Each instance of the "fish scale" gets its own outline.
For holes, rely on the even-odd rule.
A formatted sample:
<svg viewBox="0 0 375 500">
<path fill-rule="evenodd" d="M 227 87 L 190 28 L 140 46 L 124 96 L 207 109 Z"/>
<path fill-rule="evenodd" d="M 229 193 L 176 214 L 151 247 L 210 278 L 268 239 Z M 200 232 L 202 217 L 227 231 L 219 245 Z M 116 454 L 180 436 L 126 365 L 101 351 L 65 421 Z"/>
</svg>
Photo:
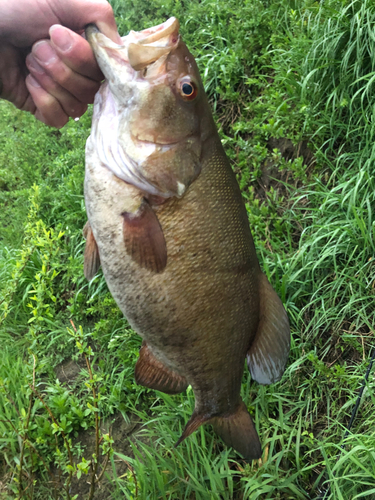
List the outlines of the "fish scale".
<svg viewBox="0 0 375 500">
<path fill-rule="evenodd" d="M 245 358 L 254 379 L 262 383 L 273 383 L 281 377 L 288 357 L 290 342 L 289 323 L 282 304 L 260 268 L 239 187 L 220 141 L 194 59 L 177 35 L 178 21 L 173 19 L 151 30 L 153 47 L 150 54 L 140 32 L 123 38 L 123 45 L 117 47 L 94 28 L 88 28 L 86 34 L 106 78 L 97 98 L 101 106 L 94 106 L 93 125 L 94 132 L 87 141 L 86 152 L 85 199 L 89 225 L 85 255 L 85 274 L 90 279 L 100 263 L 111 294 L 135 331 L 142 337 L 143 342 L 135 372 L 136 382 L 172 394 L 184 391 L 189 383 L 195 393 L 195 410 L 181 437 L 179 443 L 203 423 L 210 422 L 227 445 L 233 447 L 247 459 L 260 458 L 261 447 L 253 422 L 240 396 L 241 382 Z M 132 165 L 146 181 L 143 189 L 117 177 L 116 172 L 126 172 L 126 164 L 112 165 L 119 157 L 104 159 L 100 146 L 101 123 L 108 123 L 108 116 L 102 117 L 108 110 L 103 102 L 110 92 L 113 100 L 110 110 L 115 110 L 121 131 L 121 147 L 125 148 L 123 158 L 132 156 Z M 164 138 L 163 149 L 144 148 L 139 136 L 143 124 L 148 131 L 160 124 L 155 136 Z M 185 101 L 180 81 L 186 82 L 187 77 L 195 93 L 192 102 Z M 120 89 L 126 87 L 128 77 L 130 90 L 123 94 L 135 93 L 134 101 L 123 103 Z M 164 132 L 165 111 L 174 106 L 175 110 Z M 183 194 L 173 188 L 182 180 L 186 189 Z M 132 63 L 126 56 L 127 42 L 132 46 Z M 154 95 L 160 96 L 160 102 L 147 105 Z M 155 49 L 158 35 L 163 41 L 162 48 Z M 152 178 L 152 191 L 147 193 L 147 181 Z M 169 47 L 165 31 L 172 35 Z M 186 162 L 195 161 L 193 169 Z M 120 115 L 125 106 L 127 116 Z M 155 93 L 155 85 L 163 91 Z M 134 82 L 141 81 L 139 90 Z M 176 140 L 170 134 L 174 129 Z"/>
</svg>

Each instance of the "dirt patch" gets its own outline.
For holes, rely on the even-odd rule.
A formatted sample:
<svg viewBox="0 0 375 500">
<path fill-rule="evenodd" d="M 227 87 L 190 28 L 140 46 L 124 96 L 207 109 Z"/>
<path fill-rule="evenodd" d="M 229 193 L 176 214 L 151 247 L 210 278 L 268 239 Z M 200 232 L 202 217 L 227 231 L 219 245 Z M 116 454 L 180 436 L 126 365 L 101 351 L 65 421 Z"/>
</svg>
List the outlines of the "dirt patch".
<svg viewBox="0 0 375 500">
<path fill-rule="evenodd" d="M 82 369 L 86 367 L 85 361 L 81 359 L 78 361 L 70 360 L 60 363 L 55 369 L 56 376 L 60 383 L 64 384 L 69 385 L 77 378 L 80 373 Z"/>
<path fill-rule="evenodd" d="M 142 427 L 142 423 L 136 415 L 127 415 L 126 418 L 120 413 L 102 423 L 101 428 L 102 433 L 110 433 L 114 441 L 113 447 L 115 451 L 133 459 L 134 455 L 130 444 L 142 436 L 137 436 Z M 96 487 L 93 499 L 109 499 L 115 490 L 112 467 L 110 461 L 106 465 L 106 470 Z M 95 429 L 88 429 L 90 430 L 80 432 L 78 437 L 74 440 L 74 444 L 80 443 L 80 445 L 84 450 L 84 456 L 87 461 L 95 451 Z M 74 478 L 70 488 L 70 494 L 73 496 L 77 494 L 79 499 L 87 497 L 90 490 L 91 473 L 86 476 L 82 475 L 80 479 Z M 116 475 L 121 476 L 129 470 L 128 465 L 125 461 L 120 459 L 115 456 Z M 99 463 L 98 472 L 101 473 L 106 460 L 104 456 L 99 456 Z"/>
<path fill-rule="evenodd" d="M 275 138 L 270 138 L 267 145 L 270 150 L 276 149 L 277 148 L 281 153 L 284 159 L 288 161 L 299 157 L 303 157 L 304 164 L 309 167 L 314 159 L 313 152 L 309 149 L 308 144 L 306 140 L 300 142 L 295 146 L 290 139 L 282 138 L 277 139 Z"/>
<path fill-rule="evenodd" d="M 131 443 L 138 439 L 143 439 L 139 432 L 142 427 L 143 423 L 135 414 L 129 414 L 125 415 L 118 413 L 101 422 L 100 429 L 102 434 L 110 434 L 114 442 L 113 447 L 114 451 L 126 456 L 133 458 L 134 456 Z M 94 499 L 110 499 L 115 489 L 113 478 L 112 464 L 105 456 L 99 455 L 98 475 L 102 477 L 96 486 Z M 79 382 L 79 378 L 82 370 L 86 368 L 86 364 L 84 358 L 77 361 L 71 360 L 67 360 L 58 365 L 55 369 L 56 376 L 62 384 L 71 389 Z M 81 454 L 86 460 L 90 460 L 95 452 L 96 439 L 94 427 L 89 429 L 80 431 L 78 435 L 72 442 L 73 446 L 81 448 Z M 78 499 L 86 499 L 90 491 L 91 483 L 91 471 L 88 475 L 82 474 L 80 479 L 73 478 L 69 491 L 71 496 L 78 495 Z M 115 456 L 116 475 L 120 476 L 127 472 L 129 468 L 127 463 Z M 75 463 L 80 463 L 82 458 L 74 457 Z"/>
<path fill-rule="evenodd" d="M 303 163 L 306 167 L 306 171 L 312 168 L 315 163 L 315 158 L 312 151 L 308 147 L 307 141 L 302 141 L 295 146 L 290 139 L 282 138 L 278 139 L 274 138 L 270 138 L 267 145 L 268 149 L 272 151 L 275 149 L 279 150 L 283 158 L 287 161 L 292 161 L 297 158 L 303 157 Z M 277 164 L 271 160 L 264 161 L 262 168 L 262 174 L 259 183 L 259 187 L 256 191 L 257 196 L 264 200 L 267 196 L 267 192 L 272 186 L 272 188 L 281 192 L 285 190 L 283 183 L 290 183 L 292 175 L 290 171 L 284 171 L 280 172 Z M 296 185 L 300 184 L 297 180 Z"/>
<path fill-rule="evenodd" d="M 0 463 L 0 499 L 3 500 L 8 500 L 12 497 L 8 496 L 10 495 L 10 491 L 9 484 L 12 479 L 12 473 L 4 466 L 5 465 Z"/>
</svg>

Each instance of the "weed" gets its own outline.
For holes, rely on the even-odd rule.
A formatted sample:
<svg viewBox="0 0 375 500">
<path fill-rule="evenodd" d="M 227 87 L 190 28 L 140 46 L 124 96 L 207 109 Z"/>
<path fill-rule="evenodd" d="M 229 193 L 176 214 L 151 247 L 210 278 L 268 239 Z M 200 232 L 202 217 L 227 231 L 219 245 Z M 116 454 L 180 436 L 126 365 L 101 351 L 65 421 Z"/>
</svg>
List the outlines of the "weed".
<svg viewBox="0 0 375 500">
<path fill-rule="evenodd" d="M 375 263 L 373 109 L 375 8 L 370 0 L 293 1 L 223 0 L 133 2 L 129 4 L 112 0 L 120 33 L 157 24 L 174 14 L 180 19 L 182 36 L 196 58 L 219 128 L 219 133 L 240 184 L 261 265 L 287 307 L 292 329 L 292 346 L 289 364 L 282 380 L 271 387 L 258 387 L 244 374 L 241 394 L 252 414 L 263 445 L 262 463 L 247 464 L 215 437 L 209 426 L 200 429 L 175 450 L 174 445 L 194 407 L 192 392 L 172 397 L 136 386 L 133 374 L 141 342 L 119 312 L 100 272 L 89 285 L 82 273 L 83 241 L 81 231 L 86 221 L 82 190 L 84 171 L 84 142 L 89 132 L 91 112 L 56 133 L 0 100 L 0 338 L 3 346 L 0 362 L 0 453 L 3 470 L 14 472 L 13 493 L 36 498 L 53 498 L 53 485 L 68 484 L 69 475 L 82 479 L 98 475 L 98 456 L 105 452 L 112 467 L 113 498 L 259 499 L 316 498 L 320 488 L 330 485 L 329 499 L 375 498 L 373 410 L 375 401 L 372 378 L 366 386 L 356 422 L 343 442 L 343 438 L 373 344 Z M 104 437 L 97 449 L 98 420 L 118 412 L 133 413 L 145 424 L 128 454 L 111 449 L 111 437 Z M 56 366 L 70 358 L 83 359 L 90 361 L 69 384 L 56 380 Z M 86 457 L 81 445 L 71 443 L 81 430 L 92 430 L 95 456 Z M 309 144 L 309 155 L 300 152 L 301 144 Z M 71 319 L 81 326 L 76 333 L 70 327 Z M 124 464 L 125 473 L 118 473 L 118 461 Z M 70 463 L 69 448 L 76 459 Z"/>
</svg>

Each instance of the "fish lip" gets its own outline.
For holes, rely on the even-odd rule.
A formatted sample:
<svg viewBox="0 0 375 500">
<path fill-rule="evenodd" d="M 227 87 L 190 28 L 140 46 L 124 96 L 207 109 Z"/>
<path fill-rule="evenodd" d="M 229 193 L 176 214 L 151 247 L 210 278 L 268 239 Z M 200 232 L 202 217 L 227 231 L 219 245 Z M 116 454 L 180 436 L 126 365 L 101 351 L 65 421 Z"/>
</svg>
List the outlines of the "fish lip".
<svg viewBox="0 0 375 500">
<path fill-rule="evenodd" d="M 178 144 L 193 137 L 193 135 L 188 135 L 190 136 L 185 136 L 174 141 L 167 141 L 169 142 L 161 141 L 159 140 L 158 142 L 154 141 L 150 141 L 143 139 L 142 139 L 137 136 L 132 136 L 133 141 L 136 140 L 134 141 L 140 142 L 146 144 L 152 144 L 156 146 L 173 146 Z"/>
<path fill-rule="evenodd" d="M 115 43 L 103 34 L 97 26 L 93 23 L 86 25 L 85 30 L 86 37 L 92 48 L 97 59 L 100 52 L 103 64 L 110 66 L 114 63 L 126 64 L 127 67 L 137 72 L 142 70 L 169 53 L 178 46 L 180 42 L 179 27 L 179 22 L 175 17 L 171 17 L 165 22 L 153 27 L 139 32 L 133 31 L 121 39 L 121 44 Z M 103 73 L 107 76 L 99 61 L 98 61 Z"/>
<path fill-rule="evenodd" d="M 131 31 L 130 33 L 135 36 L 137 44 L 147 44 L 154 43 L 163 38 L 174 33 L 178 33 L 180 25 L 178 19 L 175 17 L 171 17 L 166 21 L 160 24 L 150 28 L 137 32 Z M 141 35 L 145 35 L 142 39 Z"/>
<path fill-rule="evenodd" d="M 128 35 L 123 37 L 123 43 L 119 44 L 111 40 L 103 34 L 95 23 L 90 23 L 85 26 L 85 36 L 88 41 L 93 37 L 95 41 L 99 46 L 104 47 L 108 45 L 112 48 L 122 50 L 126 49 L 129 43 L 135 43 L 139 45 L 152 44 L 165 37 L 174 33 L 176 34 L 177 38 L 173 45 L 177 45 L 180 40 L 179 29 L 180 25 L 178 19 L 173 16 L 166 21 L 158 25 L 138 32 L 131 30 Z M 101 35 L 105 37 L 105 41 L 97 40 L 97 35 Z M 146 35 L 143 37 L 139 35 Z"/>
</svg>

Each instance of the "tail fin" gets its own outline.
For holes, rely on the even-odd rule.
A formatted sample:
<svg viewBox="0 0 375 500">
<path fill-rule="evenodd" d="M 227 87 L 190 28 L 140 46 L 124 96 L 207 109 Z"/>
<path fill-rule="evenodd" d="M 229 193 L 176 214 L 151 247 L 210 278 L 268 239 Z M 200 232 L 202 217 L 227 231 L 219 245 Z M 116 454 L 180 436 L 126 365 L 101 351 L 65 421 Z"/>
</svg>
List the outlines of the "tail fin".
<svg viewBox="0 0 375 500">
<path fill-rule="evenodd" d="M 175 445 L 176 448 L 183 440 L 184 440 L 189 436 L 201 425 L 208 422 L 211 418 L 210 416 L 206 415 L 202 415 L 195 411 L 194 411 L 191 417 L 186 425 L 184 430 L 181 436 Z"/>
<path fill-rule="evenodd" d="M 225 417 L 214 417 L 210 423 L 213 425 L 215 431 L 222 439 L 226 445 L 233 448 L 242 455 L 247 460 L 259 459 L 262 454 L 261 444 L 253 422 L 250 415 L 245 405 L 242 400 L 240 405 L 235 413 Z"/>
<path fill-rule="evenodd" d="M 257 459 L 261 457 L 262 451 L 258 435 L 252 420 L 243 401 L 242 401 L 235 412 L 227 416 L 221 417 L 212 417 L 194 412 L 186 426 L 183 433 L 175 446 L 177 446 L 203 423 L 209 423 L 213 425 L 215 431 L 222 439 L 227 446 L 231 447 L 241 454 L 247 460 Z"/>
</svg>

